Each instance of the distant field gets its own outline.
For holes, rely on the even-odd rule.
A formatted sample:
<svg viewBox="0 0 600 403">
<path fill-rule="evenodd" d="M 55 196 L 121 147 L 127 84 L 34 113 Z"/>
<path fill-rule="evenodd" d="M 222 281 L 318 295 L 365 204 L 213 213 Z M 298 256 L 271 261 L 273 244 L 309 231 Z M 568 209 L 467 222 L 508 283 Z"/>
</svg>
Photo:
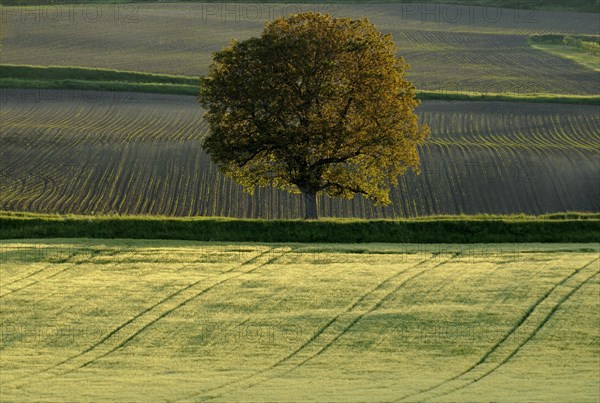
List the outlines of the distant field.
<svg viewBox="0 0 600 403">
<path fill-rule="evenodd" d="M 225 244 L 163 241 L 103 240 L 56 240 L 1 241 L 0 246 L 0 302 L 2 306 L 1 375 L 3 401 L 71 401 L 75 400 L 164 401 L 198 400 L 239 401 L 325 400 L 330 401 L 505 401 L 592 402 L 600 399 L 599 370 L 600 345 L 599 262 L 597 244 L 435 245 Z"/>
<path fill-rule="evenodd" d="M 199 146 L 207 128 L 201 118 L 202 112 L 193 97 L 126 93 L 3 90 L 0 112 L 0 210 L 89 214 L 157 214 L 171 216 L 224 216 L 244 218 L 295 218 L 301 216 L 301 197 L 272 189 L 258 189 L 253 196 L 243 193 L 241 188 L 218 172 Z M 596 106 L 484 102 L 458 102 L 426 101 L 417 111 L 432 128 L 432 137 L 420 151 L 423 163 L 421 175 L 407 174 L 391 194 L 393 205 L 381 208 L 358 196 L 354 200 L 321 199 L 321 214 L 325 216 L 376 218 L 410 217 L 437 214 L 509 214 L 516 213 L 537 214 L 566 211 L 600 211 L 600 162 L 597 157 L 600 146 L 600 117 Z"/>
<path fill-rule="evenodd" d="M 576 49 L 570 48 L 560 45 L 550 45 L 536 44 L 531 46 L 537 49 L 542 50 L 555 55 L 568 59 L 572 60 L 578 63 L 596 71 L 600 73 L 600 57 L 598 56 L 582 52 Z"/>
<path fill-rule="evenodd" d="M 572 61 L 527 46 L 527 35 L 551 33 L 598 34 L 600 30 L 596 14 L 547 11 L 534 11 L 424 4 L 286 4 L 177 4 L 97 5 L 91 9 L 78 5 L 49 8 L 3 8 L 3 39 L 1 62 L 17 64 L 82 66 L 197 76 L 206 73 L 213 52 L 223 47 L 233 38 L 242 39 L 258 35 L 263 26 L 263 21 L 298 11 L 319 11 L 357 18 L 367 16 L 383 30 L 393 34 L 401 53 L 413 67 L 410 76 L 419 89 L 429 90 L 532 93 L 596 94 L 600 93 L 599 74 Z"/>
<path fill-rule="evenodd" d="M 536 2 L 532 2 L 519 0 L 464 0 L 460 1 L 452 0 L 428 0 L 420 2 L 432 4 L 449 5 L 453 6 L 458 4 L 468 6 L 475 6 L 512 8 L 528 10 L 549 10 L 572 11 L 598 13 L 600 8 L 600 2 L 597 0 L 570 0 L 568 3 L 563 0 L 545 0 Z M 34 5 L 49 4 L 67 4 L 71 2 L 67 1 L 44 0 L 5 0 L 3 3 L 11 5 L 23 5 L 30 4 Z M 157 0 L 78 0 L 78 3 L 98 3 L 115 4 L 138 3 L 154 2 Z M 161 0 L 162 3 L 184 2 L 191 3 L 227 3 L 220 0 Z M 350 4 L 355 3 L 370 3 L 372 1 L 350 0 L 333 0 L 328 3 Z M 371 3 L 416 3 L 414 0 L 377 0 Z M 315 0 L 296 0 L 283 3 L 305 4 L 319 3 Z M 254 0 L 242 0 L 229 3 L 254 3 Z"/>
<path fill-rule="evenodd" d="M 531 36 L 528 41 L 532 47 L 566 59 L 572 60 L 579 64 L 600 73 L 600 36 L 574 36 L 552 35 L 546 35 L 538 36 Z"/>
</svg>

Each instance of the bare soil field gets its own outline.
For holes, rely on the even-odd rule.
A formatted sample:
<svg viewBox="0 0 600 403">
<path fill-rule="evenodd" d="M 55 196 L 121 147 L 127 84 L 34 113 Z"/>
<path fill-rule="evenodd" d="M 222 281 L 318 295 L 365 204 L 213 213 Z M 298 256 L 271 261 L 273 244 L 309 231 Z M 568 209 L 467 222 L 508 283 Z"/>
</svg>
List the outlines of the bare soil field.
<svg viewBox="0 0 600 403">
<path fill-rule="evenodd" d="M 526 41 L 527 35 L 552 33 L 575 34 L 599 34 L 597 14 L 585 13 L 515 10 L 486 7 L 422 4 L 321 5 L 233 4 L 104 4 L 88 5 L 21 7 L 2 7 L 3 35 L 0 63 L 97 67 L 197 76 L 206 73 L 213 52 L 228 44 L 233 37 L 241 40 L 259 34 L 266 20 L 301 11 L 319 11 L 356 18 L 368 17 L 382 30 L 393 34 L 400 52 L 413 67 L 410 76 L 419 89 L 491 92 L 597 94 L 600 90 L 598 73 L 565 59 L 529 47 Z"/>
<path fill-rule="evenodd" d="M 208 130 L 202 119 L 202 110 L 192 97 L 185 96 L 45 90 L 3 90 L 0 111 L 0 210 L 92 214 L 154 214 L 172 216 L 192 215 L 267 218 L 296 218 L 302 215 L 301 197 L 277 190 L 259 189 L 251 196 L 243 192 L 241 187 L 219 173 L 201 149 L 201 140 Z M 574 210 L 600 211 L 600 162 L 597 157 L 600 149 L 600 116 L 595 106 L 490 102 L 463 102 L 425 101 L 418 110 L 420 117 L 432 127 L 432 137 L 421 150 L 422 174 L 406 174 L 391 194 L 393 205 L 378 207 L 358 196 L 351 200 L 320 199 L 320 213 L 324 216 L 378 218 L 410 217 L 435 214 L 521 213 L 534 214 Z"/>
</svg>

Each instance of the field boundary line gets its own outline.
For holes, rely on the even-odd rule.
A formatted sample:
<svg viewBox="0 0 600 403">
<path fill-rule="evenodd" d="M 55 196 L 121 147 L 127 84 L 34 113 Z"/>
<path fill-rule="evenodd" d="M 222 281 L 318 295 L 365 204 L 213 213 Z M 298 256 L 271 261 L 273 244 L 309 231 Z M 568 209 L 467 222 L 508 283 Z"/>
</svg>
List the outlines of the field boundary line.
<svg viewBox="0 0 600 403">
<path fill-rule="evenodd" d="M 475 383 L 494 372 L 518 353 L 527 342 L 532 339 L 568 298 L 600 272 L 594 269 L 593 273 L 582 280 L 575 279 L 582 272 L 585 277 L 586 270 L 600 259 L 596 258 L 574 271 L 553 286 L 540 297 L 529 308 L 516 324 L 489 350 L 474 364 L 466 370 L 451 378 L 427 389 L 402 397 L 395 401 L 404 401 L 408 399 L 412 401 L 420 401 L 447 395 Z M 545 309 L 548 311 L 534 327 L 533 331 L 521 342 L 517 342 L 515 346 L 511 345 L 511 339 L 514 334 L 527 327 L 527 322 L 535 321 L 534 313 Z M 573 279 L 574 284 L 570 290 L 560 297 L 560 286 L 568 289 L 566 283 Z M 555 294 L 559 295 L 558 301 L 548 307 L 541 306 Z M 495 361 L 487 362 L 494 359 L 494 355 L 499 355 Z M 510 351 L 503 352 L 503 348 Z M 481 370 L 482 374 L 477 372 Z"/>
</svg>

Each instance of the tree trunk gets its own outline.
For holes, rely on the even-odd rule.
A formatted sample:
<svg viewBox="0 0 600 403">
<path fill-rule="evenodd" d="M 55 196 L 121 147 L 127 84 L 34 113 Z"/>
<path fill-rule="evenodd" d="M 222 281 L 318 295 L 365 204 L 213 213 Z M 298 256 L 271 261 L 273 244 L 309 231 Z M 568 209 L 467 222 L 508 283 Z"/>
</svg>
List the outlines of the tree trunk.
<svg viewBox="0 0 600 403">
<path fill-rule="evenodd" d="M 317 197 L 316 192 L 302 192 L 305 204 L 305 219 L 318 219 L 317 202 Z"/>
</svg>

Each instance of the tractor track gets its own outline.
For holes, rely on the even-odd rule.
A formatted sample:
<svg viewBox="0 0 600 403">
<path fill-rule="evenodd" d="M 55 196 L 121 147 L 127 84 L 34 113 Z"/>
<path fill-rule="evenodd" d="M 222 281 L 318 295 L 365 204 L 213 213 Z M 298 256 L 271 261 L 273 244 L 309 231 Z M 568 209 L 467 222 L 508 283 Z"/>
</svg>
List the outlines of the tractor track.
<svg viewBox="0 0 600 403">
<path fill-rule="evenodd" d="M 82 264 L 87 263 L 94 259 L 98 255 L 100 254 L 100 250 L 92 252 L 90 257 L 82 261 L 73 263 L 45 277 L 40 278 L 36 280 L 35 279 L 19 288 L 13 289 L 6 292 L 0 294 L 0 299 L 8 296 L 12 294 L 35 285 L 46 280 L 56 277 L 62 273 Z M 51 264 L 47 266 L 17 280 L 15 280 L 7 284 L 3 284 L 2 287 L 28 281 L 37 274 L 41 273 L 45 273 L 54 266 Z M 64 263 L 76 255 L 70 255 L 63 263 Z"/>
<path fill-rule="evenodd" d="M 215 392 L 256 378 L 260 376 L 261 378 L 245 385 L 244 389 L 248 389 L 264 382 L 291 371 L 297 368 L 321 354 L 328 349 L 357 323 L 367 315 L 380 307 L 397 291 L 410 281 L 431 269 L 441 266 L 461 253 L 453 253 L 451 257 L 430 268 L 426 268 L 406 278 L 401 275 L 421 267 L 431 260 L 431 258 L 426 259 L 406 269 L 400 271 L 387 278 L 355 301 L 352 305 L 336 315 L 324 325 L 310 338 L 292 352 L 269 367 L 241 378 L 204 391 L 184 399 L 185 400 L 203 397 L 210 399 L 218 396 L 204 396 L 208 392 Z M 270 373 L 281 369 L 281 373 L 269 376 Z M 362 309 L 355 309 L 361 305 L 367 305 Z M 371 297 L 374 301 L 368 301 Z"/>
<path fill-rule="evenodd" d="M 473 365 L 461 373 L 443 382 L 424 390 L 400 398 L 396 401 L 404 401 L 408 399 L 412 401 L 421 401 L 444 396 L 464 388 L 479 381 L 499 369 L 520 351 L 541 329 L 568 298 L 593 278 L 600 273 L 591 266 L 600 259 L 596 258 L 573 272 L 553 286 L 534 303 L 504 337 L 500 340 Z M 526 328 L 534 328 L 522 342 L 516 341 L 514 335 L 518 333 L 522 334 Z M 537 315 L 533 315 L 540 311 L 546 311 L 536 324 Z M 559 299 L 553 305 L 551 300 L 555 298 Z M 573 284 L 565 284 L 573 279 Z M 580 281 L 576 277 L 584 277 Z M 590 276 L 588 270 L 592 272 Z"/>
<path fill-rule="evenodd" d="M 28 385 L 32 382 L 31 377 L 35 375 L 44 375 L 32 381 L 37 382 L 53 377 L 65 375 L 88 366 L 109 355 L 128 344 L 134 338 L 164 317 L 214 288 L 226 282 L 255 271 L 275 261 L 283 255 L 285 251 L 273 257 L 274 249 L 271 248 L 219 274 L 220 279 L 213 279 L 212 284 L 202 287 L 210 279 L 202 278 L 178 290 L 143 310 L 133 317 L 118 326 L 95 343 L 81 352 L 47 368 L 11 382 L 24 381 L 14 387 L 18 389 Z M 238 271 L 236 270 L 250 265 L 254 266 L 250 270 Z M 259 262 L 266 257 L 265 262 Z"/>
</svg>

